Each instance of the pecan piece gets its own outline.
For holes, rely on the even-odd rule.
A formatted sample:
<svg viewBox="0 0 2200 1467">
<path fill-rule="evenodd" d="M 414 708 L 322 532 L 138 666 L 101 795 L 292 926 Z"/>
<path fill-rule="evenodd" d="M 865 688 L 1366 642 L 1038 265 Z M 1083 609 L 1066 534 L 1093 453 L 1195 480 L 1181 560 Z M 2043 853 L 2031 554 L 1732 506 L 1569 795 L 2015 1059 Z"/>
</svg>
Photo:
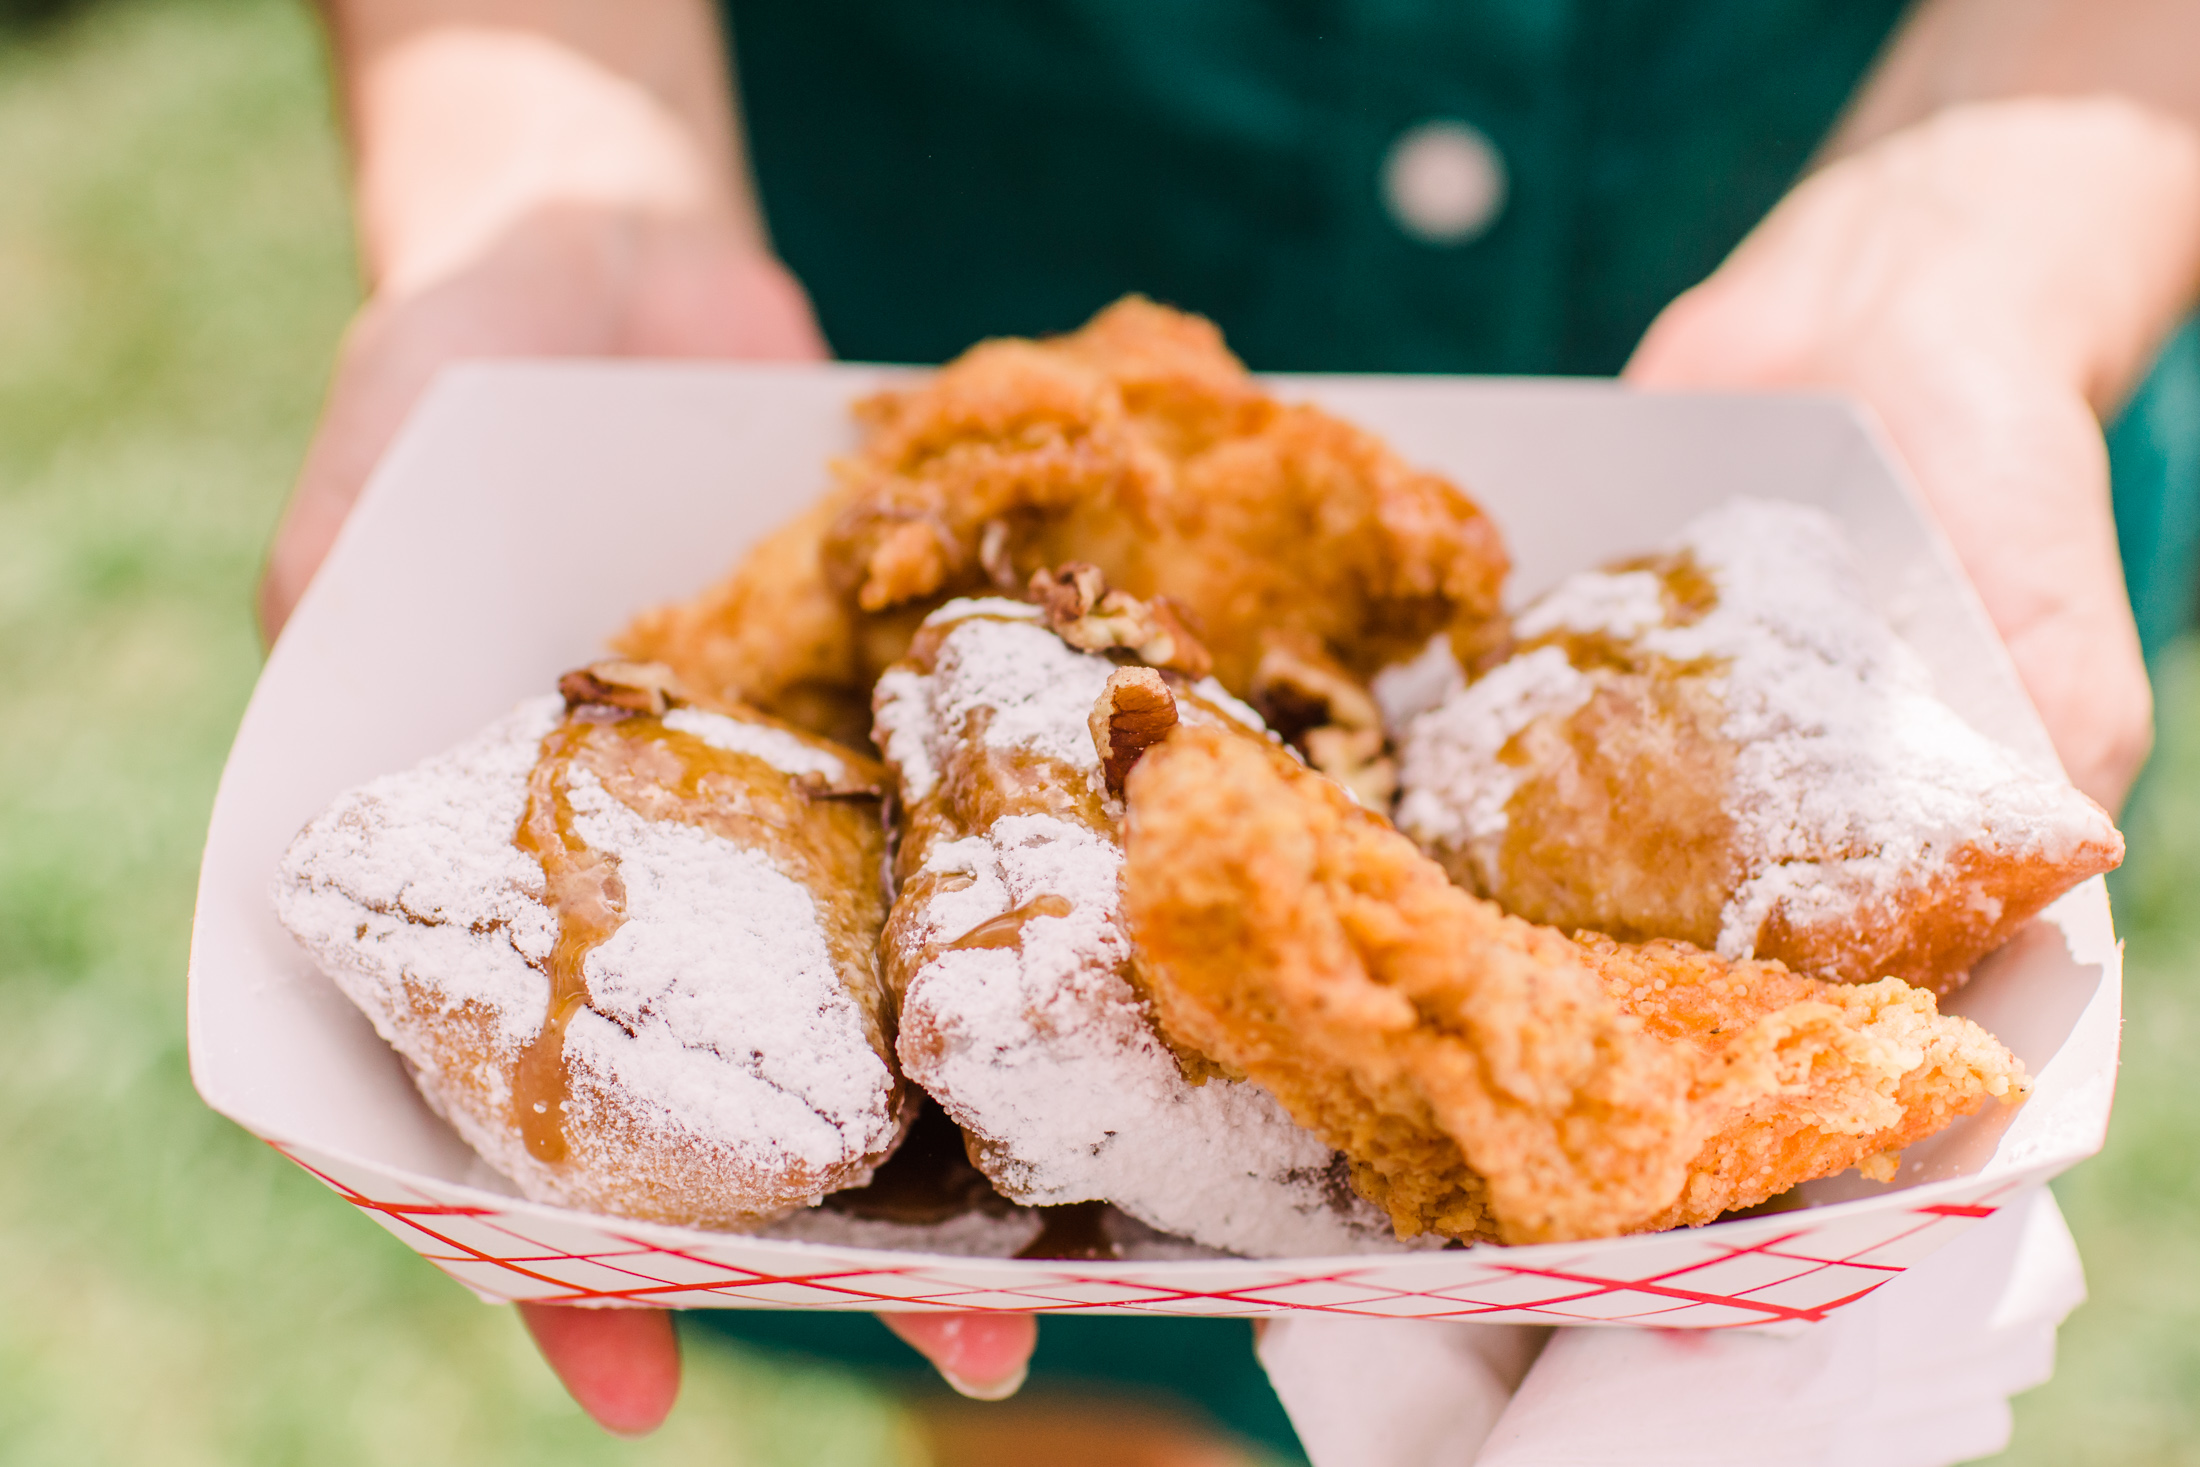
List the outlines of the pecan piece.
<svg viewBox="0 0 2200 1467">
<path fill-rule="evenodd" d="M 1195 680 L 1206 677 L 1212 670 L 1212 657 L 1186 624 L 1182 609 L 1169 597 L 1157 596 L 1145 602 L 1145 610 L 1153 629 L 1152 634 L 1136 649 L 1141 658 L 1153 665 L 1178 671 Z"/>
<path fill-rule="evenodd" d="M 1367 690 L 1312 636 L 1271 631 L 1264 634 L 1262 653 L 1251 687 L 1252 700 L 1272 729 L 1288 741 L 1296 742 L 1306 730 L 1328 724 L 1352 730 L 1380 728 L 1380 712 Z"/>
<path fill-rule="evenodd" d="M 1267 633 L 1252 687 L 1253 702 L 1273 730 L 1303 752 L 1310 765 L 1351 791 L 1364 807 L 1387 811 L 1398 786 L 1394 761 L 1386 753 L 1380 711 L 1368 691 L 1311 636 L 1271 632 Z"/>
<path fill-rule="evenodd" d="M 1379 728 L 1347 729 L 1334 725 L 1326 725 L 1308 730 L 1302 740 L 1308 764 L 1347 788 L 1364 808 L 1388 813 L 1398 782 L 1394 761 L 1384 752 L 1384 736 Z"/>
<path fill-rule="evenodd" d="M 1112 672 L 1091 713 L 1088 724 L 1109 791 L 1120 796 L 1129 771 L 1145 750 L 1165 737 L 1177 724 L 1178 712 L 1174 696 L 1161 674 L 1150 667 L 1123 667 Z"/>
<path fill-rule="evenodd" d="M 558 687 L 569 712 L 586 707 L 600 707 L 658 716 L 688 699 L 672 669 L 661 663 L 605 659 L 561 676 Z"/>
<path fill-rule="evenodd" d="M 1168 668 L 1195 679 L 1206 676 L 1213 664 L 1210 655 L 1188 628 L 1179 612 L 1164 596 L 1145 601 L 1120 590 L 1108 590 L 1102 572 L 1090 563 L 1070 562 L 1052 571 L 1036 571 L 1029 582 L 1030 598 L 1044 610 L 1049 627 L 1076 649 L 1097 652 L 1123 649 L 1151 666 Z"/>
<path fill-rule="evenodd" d="M 1051 572 L 1044 569 L 1033 572 L 1028 584 L 1029 598 L 1045 612 L 1049 627 L 1066 637 L 1065 628 L 1079 624 L 1093 612 L 1108 591 L 1103 574 L 1097 566 L 1083 562 L 1067 562 Z"/>
<path fill-rule="evenodd" d="M 981 534 L 979 550 L 980 564 L 990 582 L 1001 591 L 1013 592 L 1016 584 L 1016 574 L 1011 551 L 1011 528 L 1007 520 L 997 518 L 985 522 Z"/>
</svg>

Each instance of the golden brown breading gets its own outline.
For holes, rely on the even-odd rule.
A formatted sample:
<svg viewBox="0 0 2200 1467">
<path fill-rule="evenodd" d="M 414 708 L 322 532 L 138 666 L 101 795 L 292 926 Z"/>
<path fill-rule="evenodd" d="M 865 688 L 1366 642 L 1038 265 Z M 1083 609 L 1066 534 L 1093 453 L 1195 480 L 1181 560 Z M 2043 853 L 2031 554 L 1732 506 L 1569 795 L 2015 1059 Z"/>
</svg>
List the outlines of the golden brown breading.
<svg viewBox="0 0 2200 1467">
<path fill-rule="evenodd" d="M 1698 1064 L 1747 1077 L 1720 1102 L 1735 1106 L 1693 1160 L 1682 1196 L 1642 1230 L 1699 1224 L 1777 1194 L 1798 1182 L 1855 1166 L 1877 1178 L 1892 1177 L 1898 1152 L 1979 1107 L 1988 1095 L 2012 1100 L 2027 1087 L 2020 1065 L 1997 1041 L 1970 1021 L 1939 1015 L 1933 995 L 1892 977 L 1865 984 L 1826 982 L 1796 974 L 1777 962 L 1730 962 L 1678 941 L 1627 944 L 1584 932 L 1574 939 L 1620 1009 L 1640 1021 L 1651 1035 L 1693 1051 Z"/>
<path fill-rule="evenodd" d="M 636 621 L 619 643 L 631 655 L 669 662 L 689 684 L 842 735 L 861 724 L 871 681 L 904 650 L 920 617 L 951 595 L 1022 588 L 1034 570 L 1077 560 L 1097 564 L 1111 584 L 1141 598 L 1164 594 L 1188 610 L 1224 684 L 1242 695 L 1251 684 L 1266 631 L 1310 635 L 1359 677 L 1415 652 L 1447 627 L 1466 638 L 1496 615 L 1507 561 L 1496 527 L 1458 487 L 1406 464 L 1375 437 L 1309 406 L 1284 406 L 1262 392 L 1207 321 L 1130 296 L 1061 339 L 986 341 L 916 388 L 881 393 L 857 408 L 867 435 L 862 450 L 834 466 L 839 485 L 814 511 L 759 545 L 728 580 L 687 606 L 664 608 Z"/>
<path fill-rule="evenodd" d="M 1931 996 L 1892 981 L 1849 989 L 1802 978 L 1773 963 L 1728 963 L 1677 942 L 1631 947 L 1528 924 L 1459 889 L 1386 822 L 1270 745 L 1225 730 L 1183 727 L 1145 755 L 1127 780 L 1125 900 L 1146 983 L 1164 1024 L 1174 1037 L 1271 1089 L 1297 1119 L 1352 1158 L 1356 1186 L 1390 1211 L 1400 1231 L 1546 1242 L 1705 1222 L 1820 1175 L 1878 1159 L 1996 1097 L 2022 1092 L 2022 1067 L 1982 1029 L 1936 1013 Z"/>
</svg>

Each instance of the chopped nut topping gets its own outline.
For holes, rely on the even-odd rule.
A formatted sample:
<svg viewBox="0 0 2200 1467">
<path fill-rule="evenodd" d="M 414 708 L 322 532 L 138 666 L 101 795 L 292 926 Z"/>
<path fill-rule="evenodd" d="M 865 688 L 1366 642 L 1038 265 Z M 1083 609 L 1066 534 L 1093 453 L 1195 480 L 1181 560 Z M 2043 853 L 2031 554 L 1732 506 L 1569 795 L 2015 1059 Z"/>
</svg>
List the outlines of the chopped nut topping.
<svg viewBox="0 0 2200 1467">
<path fill-rule="evenodd" d="M 1032 600 L 1044 610 L 1049 626 L 1070 645 L 1086 651 L 1126 650 L 1150 666 L 1172 669 L 1194 679 L 1206 676 L 1213 666 L 1211 657 L 1186 626 L 1176 607 L 1163 596 L 1145 602 L 1122 591 L 1108 589 L 1102 572 L 1090 563 L 1070 562 L 1053 571 L 1035 571 L 1028 588 Z"/>
<path fill-rule="evenodd" d="M 1175 698 L 1161 674 L 1150 667 L 1124 667 L 1112 672 L 1090 715 L 1089 727 L 1109 791 L 1120 795 L 1130 769 L 1145 750 L 1165 737 L 1177 724 L 1178 714 Z"/>
<path fill-rule="evenodd" d="M 998 589 L 1013 592 L 1016 585 L 1016 575 L 1009 545 L 1011 531 L 1008 521 L 997 518 L 986 522 L 982 529 L 979 552 L 980 563 L 991 583 Z"/>
<path fill-rule="evenodd" d="M 604 660 L 565 674 L 557 684 L 569 712 L 588 706 L 614 708 L 657 716 L 689 700 L 671 669 L 662 663 Z"/>
<path fill-rule="evenodd" d="M 1155 635 L 1137 649 L 1141 657 L 1152 665 L 1169 668 L 1195 680 L 1206 677 L 1212 670 L 1212 657 L 1185 621 L 1186 612 L 1167 596 L 1156 596 L 1145 603 L 1145 611 L 1155 629 Z"/>
<path fill-rule="evenodd" d="M 1302 739 L 1308 763 L 1349 790 L 1363 807 L 1387 813 L 1397 790 L 1398 781 L 1395 763 L 1384 751 L 1385 743 L 1381 729 L 1345 729 L 1331 724 L 1307 730 Z"/>
<path fill-rule="evenodd" d="M 1083 562 L 1068 562 L 1051 572 L 1042 569 L 1033 573 L 1028 584 L 1029 597 L 1046 613 L 1050 627 L 1059 633 L 1066 627 L 1087 617 L 1107 593 L 1104 575 L 1097 566 Z"/>
<path fill-rule="evenodd" d="M 1397 787 L 1395 763 L 1386 753 L 1379 709 L 1365 688 L 1314 639 L 1303 635 L 1268 633 L 1252 689 L 1254 703 L 1271 727 L 1305 754 L 1309 764 L 1347 788 L 1366 807 L 1387 812 Z"/>
<path fill-rule="evenodd" d="M 1263 652 L 1252 683 L 1252 701 L 1272 728 L 1289 741 L 1295 741 L 1308 729 L 1328 724 L 1351 730 L 1380 729 L 1379 708 L 1364 687 L 1313 637 L 1303 634 L 1268 632 L 1263 639 Z"/>
</svg>

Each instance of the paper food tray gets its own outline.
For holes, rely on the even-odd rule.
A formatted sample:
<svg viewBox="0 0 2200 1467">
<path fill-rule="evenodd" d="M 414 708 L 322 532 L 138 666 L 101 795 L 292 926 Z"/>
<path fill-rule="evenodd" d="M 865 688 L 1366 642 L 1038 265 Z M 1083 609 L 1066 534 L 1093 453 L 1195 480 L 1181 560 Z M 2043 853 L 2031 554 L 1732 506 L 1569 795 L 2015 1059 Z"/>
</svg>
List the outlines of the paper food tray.
<svg viewBox="0 0 2200 1467">
<path fill-rule="evenodd" d="M 444 375 L 389 454 L 266 666 L 224 771 L 204 858 L 190 960 L 189 1041 L 194 1080 L 207 1102 L 278 1148 L 451 1275 L 486 1297 L 615 1306 L 1104 1311 L 1251 1316 L 1307 1310 L 1376 1316 L 1721 1328 L 1809 1320 L 1860 1298 L 2035 1183 L 2099 1149 L 2110 1107 L 2119 1023 L 2120 961 L 2102 882 L 2081 885 L 1985 964 L 1947 1006 L 1997 1033 L 2037 1078 L 2022 1107 L 1995 1106 L 1909 1151 L 1894 1183 L 1873 1185 L 1851 1172 L 1805 1188 L 1806 1208 L 1675 1232 L 1581 1243 L 1345 1258 L 1143 1262 L 976 1259 L 822 1246 L 631 1222 L 528 1202 L 481 1184 L 486 1169 L 420 1099 L 394 1054 L 276 923 L 269 899 L 271 873 L 291 837 L 338 792 L 447 747 L 602 650 L 604 638 L 641 607 L 692 594 L 824 488 L 826 457 L 853 446 L 847 403 L 882 380 L 876 368 L 487 364 Z M 1739 492 L 1820 505 L 1848 529 L 1876 602 L 1929 663 L 1944 696 L 1978 728 L 2043 761 L 2053 754 L 1972 592 L 1859 415 L 1831 398 L 1642 395 L 1607 384 L 1419 378 L 1276 378 L 1280 396 L 1310 399 L 1386 436 L 1407 459 L 1453 475 L 1497 518 L 1516 559 L 1516 602 L 1572 570 L 1651 547 L 1698 513 Z"/>
</svg>

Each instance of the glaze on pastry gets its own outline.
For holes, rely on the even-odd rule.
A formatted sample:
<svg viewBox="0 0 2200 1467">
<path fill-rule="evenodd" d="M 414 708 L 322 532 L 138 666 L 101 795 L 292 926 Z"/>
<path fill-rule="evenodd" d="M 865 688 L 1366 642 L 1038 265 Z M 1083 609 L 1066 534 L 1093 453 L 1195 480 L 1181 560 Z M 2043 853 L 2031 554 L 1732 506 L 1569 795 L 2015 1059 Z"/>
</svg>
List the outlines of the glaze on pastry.
<svg viewBox="0 0 2200 1467">
<path fill-rule="evenodd" d="M 1891 975 L 1943 992 L 2058 894 L 2121 860 L 2122 840 L 2107 815 L 2054 771 L 2037 769 L 1977 732 L 1934 696 L 1922 665 L 1867 605 L 1837 526 L 1803 506 L 1738 500 L 1693 522 L 1669 548 L 1644 560 L 1571 577 L 1515 618 L 1513 655 L 1411 723 L 1403 742 L 1398 824 L 1464 885 L 1530 920 L 1630 939 L 1675 937 L 1735 958 L 1776 958 L 1803 972 L 1860 982 Z"/>
<path fill-rule="evenodd" d="M 936 612 L 877 689 L 876 740 L 898 776 L 902 815 L 898 895 L 886 934 L 885 970 L 899 997 L 901 1064 L 970 1135 L 973 1158 L 1007 1197 L 1048 1206 L 1103 1198 L 1151 1226 L 1233 1252 L 1273 1257 L 1394 1246 L 1382 1216 L 1351 1195 L 1331 1147 L 1295 1125 L 1268 1093 L 1172 1050 L 1155 1030 L 1120 915 L 1118 813 L 1095 734 L 1127 757 L 1143 746 L 1133 693 L 1106 702 L 1111 689 L 1158 687 L 1162 674 L 1070 647 L 1032 604 L 987 598 L 954 602 Z M 1186 719 L 1257 726 L 1259 718 L 1213 683 L 1176 675 Z M 1112 618 L 1130 639 L 1146 640 L 1134 617 Z M 1071 632 L 1089 643 L 1105 629 Z"/>
</svg>

